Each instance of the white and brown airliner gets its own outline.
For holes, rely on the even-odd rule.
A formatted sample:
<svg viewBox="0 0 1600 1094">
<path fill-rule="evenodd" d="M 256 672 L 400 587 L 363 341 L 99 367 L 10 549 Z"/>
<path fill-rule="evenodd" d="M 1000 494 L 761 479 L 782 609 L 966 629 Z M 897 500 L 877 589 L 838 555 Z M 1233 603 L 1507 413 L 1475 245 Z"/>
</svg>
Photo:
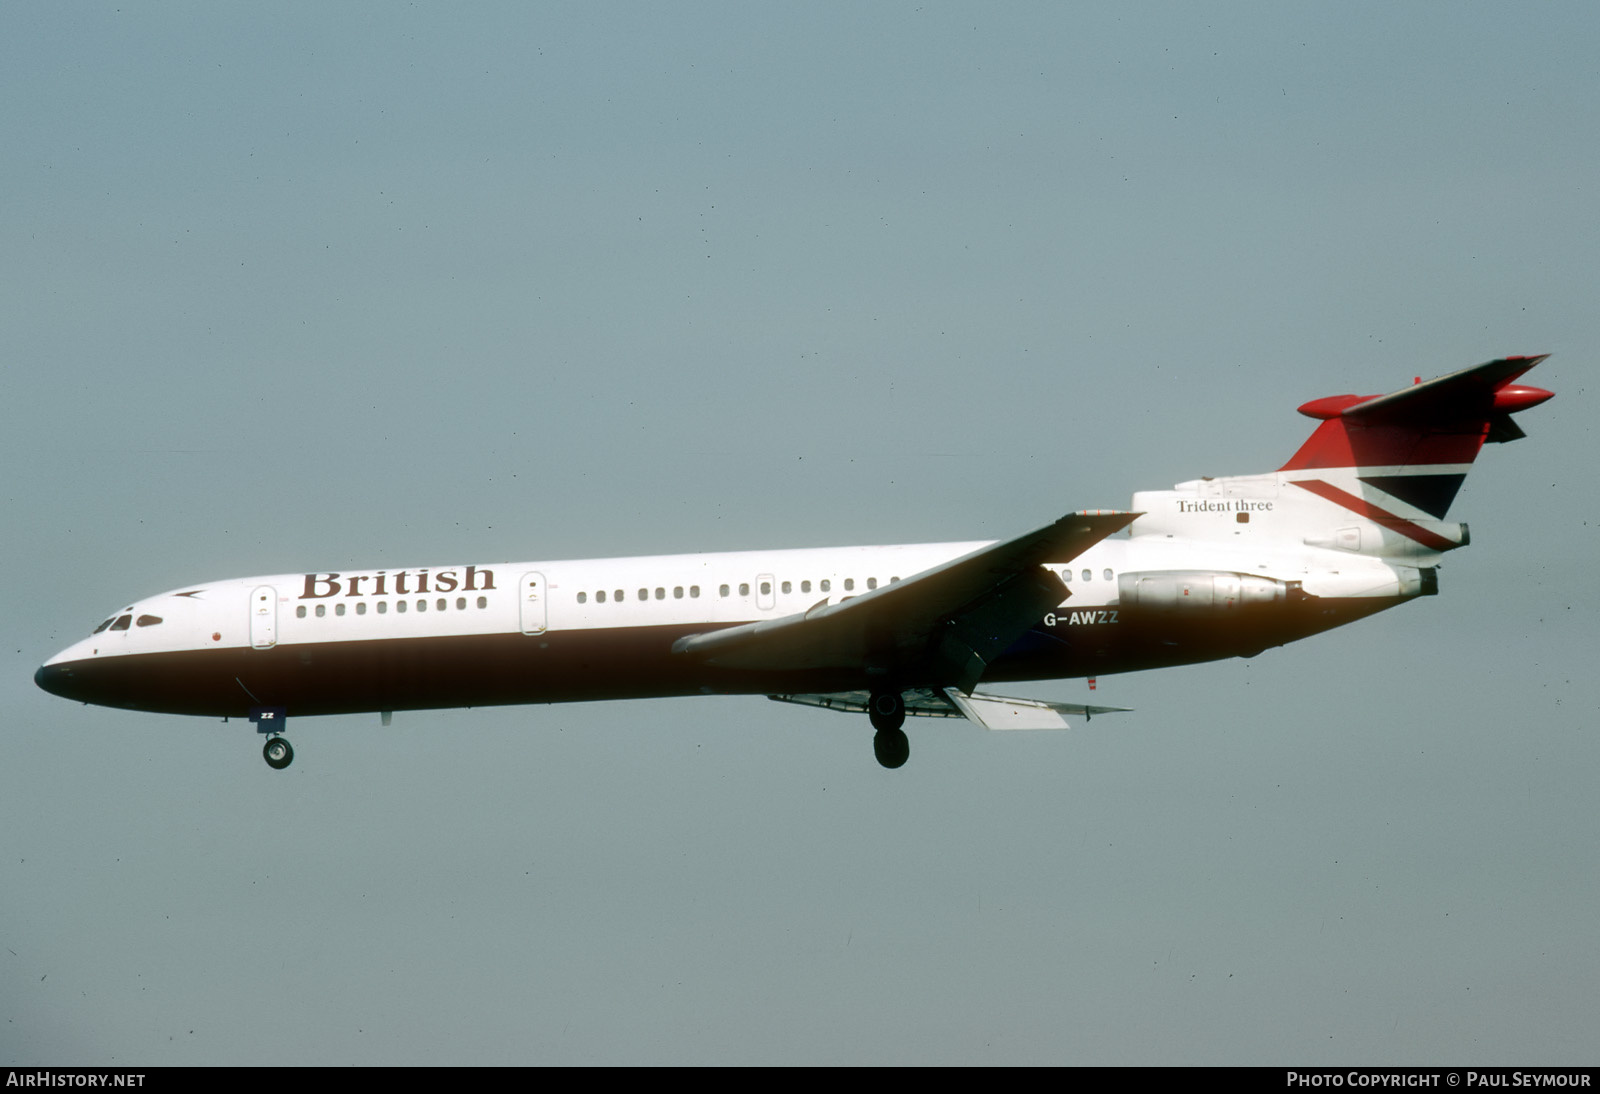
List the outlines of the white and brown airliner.
<svg viewBox="0 0 1600 1094">
<path fill-rule="evenodd" d="M 979 684 L 1099 675 L 1247 655 L 1338 626 L 1436 590 L 1439 558 L 1468 542 L 1467 526 L 1442 520 L 1483 444 L 1523 437 L 1510 415 L 1545 401 L 1552 393 L 1512 383 L 1544 358 L 1514 356 L 1377 396 L 1334 395 L 1299 408 L 1320 423 L 1299 451 L 1274 473 L 1197 480 L 1134 495 L 1132 512 L 1085 511 L 1005 542 L 850 547 L 583 560 L 465 563 L 382 570 L 283 574 L 189 585 L 127 605 L 37 670 L 38 686 L 68 699 L 135 710 L 247 718 L 265 735 L 264 756 L 273 768 L 287 768 L 294 754 L 282 734 L 289 716 L 508 704 L 741 693 L 870 715 L 879 762 L 897 768 L 908 756 L 905 716 L 964 717 L 987 729 L 1062 728 L 1067 718 L 1119 709 L 1004 697 L 978 691 Z"/>
</svg>

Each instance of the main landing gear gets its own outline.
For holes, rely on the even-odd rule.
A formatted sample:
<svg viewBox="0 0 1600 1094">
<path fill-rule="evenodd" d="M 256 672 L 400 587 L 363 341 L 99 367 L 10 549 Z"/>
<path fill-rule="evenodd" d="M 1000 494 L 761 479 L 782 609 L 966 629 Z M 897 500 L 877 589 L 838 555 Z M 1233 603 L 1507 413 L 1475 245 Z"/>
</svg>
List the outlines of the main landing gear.
<svg viewBox="0 0 1600 1094">
<path fill-rule="evenodd" d="M 267 764 L 275 770 L 281 770 L 287 768 L 293 761 L 293 749 L 287 739 L 279 736 L 271 736 L 265 741 L 263 749 L 263 756 Z"/>
<path fill-rule="evenodd" d="M 909 742 L 901 727 L 906 717 L 905 706 L 901 692 L 879 692 L 871 695 L 868 705 L 870 720 L 876 731 L 874 739 L 874 752 L 877 760 L 884 768 L 895 769 L 905 764 L 909 756 Z"/>
</svg>

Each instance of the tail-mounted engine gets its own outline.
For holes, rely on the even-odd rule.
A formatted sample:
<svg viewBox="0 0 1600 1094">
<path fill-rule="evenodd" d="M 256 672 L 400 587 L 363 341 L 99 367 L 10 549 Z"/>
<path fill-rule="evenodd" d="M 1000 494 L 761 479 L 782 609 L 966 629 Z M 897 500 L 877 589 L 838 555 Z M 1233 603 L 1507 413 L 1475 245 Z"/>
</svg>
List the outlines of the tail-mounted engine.
<svg viewBox="0 0 1600 1094">
<path fill-rule="evenodd" d="M 1119 599 L 1122 606 L 1150 611 L 1188 614 L 1233 612 L 1253 606 L 1278 604 L 1306 599 L 1299 582 L 1287 582 L 1261 576 L 1230 572 L 1208 571 L 1147 571 L 1121 573 L 1118 578 Z"/>
</svg>

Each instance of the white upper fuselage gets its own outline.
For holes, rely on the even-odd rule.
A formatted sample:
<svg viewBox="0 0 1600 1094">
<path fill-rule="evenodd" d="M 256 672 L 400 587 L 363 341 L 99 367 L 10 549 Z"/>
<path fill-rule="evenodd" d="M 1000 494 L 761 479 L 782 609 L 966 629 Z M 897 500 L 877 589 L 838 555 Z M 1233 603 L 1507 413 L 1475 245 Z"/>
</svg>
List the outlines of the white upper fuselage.
<svg viewBox="0 0 1600 1094">
<path fill-rule="evenodd" d="M 451 636 L 697 626 L 720 627 L 802 613 L 821 603 L 834 603 L 916 574 L 985 545 L 980 541 L 412 567 L 377 570 L 267 575 L 190 585 L 135 602 L 107 618 L 104 628 L 55 655 L 47 664 L 174 651 Z M 1116 603 L 1119 575 L 1129 571 L 1210 570 L 1244 572 L 1303 584 L 1322 595 L 1393 595 L 1398 579 L 1395 568 L 1381 560 L 1311 546 L 1285 551 L 1282 540 L 1252 540 L 1248 525 L 1237 526 L 1236 543 L 1164 533 L 1103 541 L 1066 565 L 1049 566 L 1071 589 L 1061 607 L 1079 610 Z M 269 589 L 270 612 L 266 620 L 251 598 Z"/>
</svg>

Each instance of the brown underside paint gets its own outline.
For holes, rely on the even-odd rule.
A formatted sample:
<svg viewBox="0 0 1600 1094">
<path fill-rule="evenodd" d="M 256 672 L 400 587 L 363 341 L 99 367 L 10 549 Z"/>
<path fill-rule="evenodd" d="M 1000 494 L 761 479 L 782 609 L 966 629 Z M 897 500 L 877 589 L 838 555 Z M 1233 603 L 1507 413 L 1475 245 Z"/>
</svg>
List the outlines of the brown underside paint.
<svg viewBox="0 0 1600 1094">
<path fill-rule="evenodd" d="M 60 696 L 100 705 L 166 713 L 242 717 L 255 707 L 282 707 L 290 716 L 712 694 L 826 693 L 859 689 L 937 687 L 943 682 L 906 676 L 892 681 L 867 675 L 859 666 L 791 672 L 744 672 L 710 667 L 671 652 L 673 641 L 705 627 L 688 624 L 668 627 L 497 634 L 278 645 L 264 650 L 233 648 L 116 656 L 49 666 L 35 676 L 40 686 Z M 1085 677 L 1248 656 L 1358 619 L 1405 601 L 1389 598 L 1311 599 L 1241 610 L 1224 617 L 1121 609 L 1114 624 L 1035 627 L 990 666 L 983 679 L 988 682 Z"/>
</svg>

